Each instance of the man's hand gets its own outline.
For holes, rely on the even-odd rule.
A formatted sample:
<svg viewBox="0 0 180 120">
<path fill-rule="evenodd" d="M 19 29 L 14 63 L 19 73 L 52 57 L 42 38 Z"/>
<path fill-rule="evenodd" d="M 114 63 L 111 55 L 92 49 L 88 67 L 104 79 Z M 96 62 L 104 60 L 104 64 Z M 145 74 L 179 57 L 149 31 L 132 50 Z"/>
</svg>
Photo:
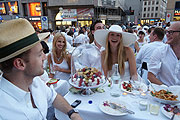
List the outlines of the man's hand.
<svg viewBox="0 0 180 120">
<path fill-rule="evenodd" d="M 73 113 L 71 116 L 71 120 L 83 120 L 78 113 Z"/>
</svg>

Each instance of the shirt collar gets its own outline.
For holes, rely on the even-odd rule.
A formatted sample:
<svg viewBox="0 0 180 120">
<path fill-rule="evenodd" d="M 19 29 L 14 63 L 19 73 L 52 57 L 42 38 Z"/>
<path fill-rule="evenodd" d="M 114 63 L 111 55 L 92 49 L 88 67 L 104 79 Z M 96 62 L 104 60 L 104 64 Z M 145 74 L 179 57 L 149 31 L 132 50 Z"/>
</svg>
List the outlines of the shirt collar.
<svg viewBox="0 0 180 120">
<path fill-rule="evenodd" d="M 28 92 L 27 92 L 19 88 L 13 84 L 3 77 L 2 78 L 0 82 L 0 89 L 3 89 L 1 90 L 5 92 L 14 98 L 18 101 L 22 101 L 27 95 L 28 94 L 30 93 Z"/>
</svg>

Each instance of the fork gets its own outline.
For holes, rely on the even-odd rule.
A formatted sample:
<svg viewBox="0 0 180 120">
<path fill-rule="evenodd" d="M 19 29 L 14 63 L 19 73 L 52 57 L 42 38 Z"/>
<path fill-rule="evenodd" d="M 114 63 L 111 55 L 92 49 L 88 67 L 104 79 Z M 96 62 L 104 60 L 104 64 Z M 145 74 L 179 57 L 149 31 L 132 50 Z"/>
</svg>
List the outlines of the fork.
<svg viewBox="0 0 180 120">
<path fill-rule="evenodd" d="M 173 115 L 170 120 L 173 120 L 175 115 L 180 111 L 178 108 L 175 108 L 173 111 Z"/>
<path fill-rule="evenodd" d="M 114 103 L 109 103 L 109 104 L 111 108 L 121 110 L 119 111 L 131 114 L 136 114 L 134 112 L 126 108 L 121 106 Z"/>
</svg>

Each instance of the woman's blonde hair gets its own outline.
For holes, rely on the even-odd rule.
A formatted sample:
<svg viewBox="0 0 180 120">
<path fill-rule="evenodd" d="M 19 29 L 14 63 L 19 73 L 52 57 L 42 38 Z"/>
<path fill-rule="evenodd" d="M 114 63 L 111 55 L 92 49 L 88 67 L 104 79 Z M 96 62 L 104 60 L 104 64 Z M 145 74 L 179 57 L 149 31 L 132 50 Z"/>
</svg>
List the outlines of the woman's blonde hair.
<svg viewBox="0 0 180 120">
<path fill-rule="evenodd" d="M 66 39 L 64 35 L 58 32 L 59 33 L 56 33 L 53 39 L 53 43 L 52 50 L 53 56 L 57 58 L 57 54 L 56 50 L 57 52 L 56 43 L 58 39 L 58 38 L 63 37 L 65 45 L 64 46 L 61 52 L 61 56 L 64 60 L 64 58 L 67 59 L 68 52 L 66 51 L 67 45 Z"/>
<path fill-rule="evenodd" d="M 124 63 L 126 59 L 125 47 L 123 46 L 123 42 L 122 37 L 121 37 L 119 46 L 117 47 L 119 48 L 118 51 L 118 62 L 120 75 L 123 75 L 125 71 L 124 72 L 125 68 L 125 63 Z M 107 71 L 112 70 L 112 66 L 113 66 L 111 53 L 110 44 L 108 38 L 109 40 L 109 33 L 108 36 L 106 39 L 106 47 L 105 51 L 104 62 L 105 68 Z"/>
</svg>

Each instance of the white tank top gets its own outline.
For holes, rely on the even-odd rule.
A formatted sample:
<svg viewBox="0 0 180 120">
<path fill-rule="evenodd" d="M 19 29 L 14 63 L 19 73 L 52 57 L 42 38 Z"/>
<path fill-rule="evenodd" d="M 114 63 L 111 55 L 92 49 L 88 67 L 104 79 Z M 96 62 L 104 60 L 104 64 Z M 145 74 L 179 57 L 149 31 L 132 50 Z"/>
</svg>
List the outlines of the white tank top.
<svg viewBox="0 0 180 120">
<path fill-rule="evenodd" d="M 128 80 L 126 81 L 130 80 L 130 75 L 129 64 L 127 60 L 125 63 L 125 72 L 123 76 L 122 77 L 123 82 L 125 79 L 125 81 Z"/>
<path fill-rule="evenodd" d="M 69 80 L 70 76 L 70 74 L 68 73 L 56 71 L 54 77 L 54 78 L 62 80 Z M 64 69 L 68 70 L 69 68 L 67 61 L 64 59 L 63 59 L 62 63 L 58 64 L 54 62 L 54 58 L 52 52 L 51 54 L 51 58 L 53 66 L 56 65 L 61 68 Z"/>
<path fill-rule="evenodd" d="M 148 43 L 144 40 L 143 42 L 139 42 L 137 39 L 137 42 L 140 49 L 143 45 L 147 44 Z"/>
</svg>

